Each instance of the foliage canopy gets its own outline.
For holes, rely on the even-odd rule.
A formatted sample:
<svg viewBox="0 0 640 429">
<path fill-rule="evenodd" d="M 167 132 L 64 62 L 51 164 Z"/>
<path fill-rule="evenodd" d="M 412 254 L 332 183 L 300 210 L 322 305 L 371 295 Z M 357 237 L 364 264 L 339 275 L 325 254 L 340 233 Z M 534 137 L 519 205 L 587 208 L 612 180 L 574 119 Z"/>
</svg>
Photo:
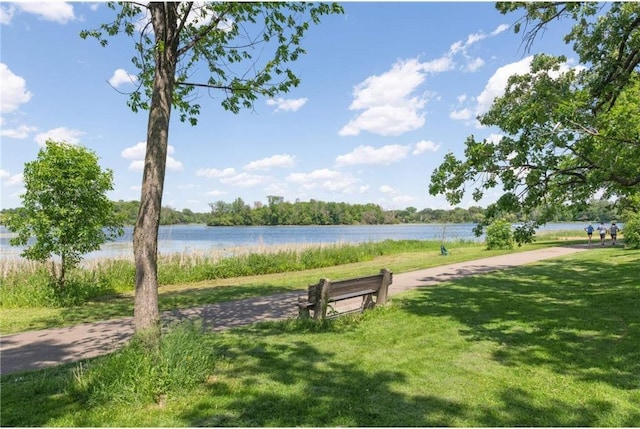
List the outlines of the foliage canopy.
<svg viewBox="0 0 640 429">
<path fill-rule="evenodd" d="M 36 160 L 25 164 L 24 177 L 26 191 L 22 196 L 23 207 L 8 217 L 7 228 L 18 235 L 10 240 L 11 245 L 27 246 L 21 255 L 28 259 L 43 262 L 55 255 L 60 256 L 61 268 L 56 276 L 59 285 L 64 286 L 65 271 L 77 265 L 82 260 L 82 255 L 99 249 L 101 244 L 122 234 L 122 223 L 120 217 L 114 215 L 113 204 L 106 196 L 106 192 L 113 189 L 113 172 L 109 170 L 104 171 L 100 168 L 96 154 L 83 147 L 48 140 L 45 146 L 39 152 Z"/>
<path fill-rule="evenodd" d="M 564 206 L 583 210 L 590 198 L 600 192 L 607 198 L 627 198 L 640 192 L 640 80 L 638 73 L 640 58 L 640 3 L 616 3 L 605 5 L 594 3 L 498 3 L 497 8 L 503 13 L 524 9 L 525 17 L 513 27 L 517 33 L 524 21 L 526 30 L 525 39 L 529 47 L 538 33 L 554 20 L 568 18 L 575 21 L 572 31 L 565 36 L 565 43 L 572 43 L 581 63 L 573 67 L 566 57 L 541 54 L 533 56 L 528 74 L 510 76 L 503 96 L 496 98 L 488 111 L 477 118 L 485 127 L 497 127 L 502 134 L 499 140 L 478 140 L 472 135 L 467 138 L 463 159 L 449 152 L 439 167 L 432 173 L 429 191 L 432 195 L 443 194 L 451 204 L 459 204 L 471 183 L 474 200 L 479 201 L 487 190 L 501 185 L 505 193 L 487 209 L 487 216 L 476 232 L 506 213 L 532 214 L 535 210 L 542 215 L 516 230 L 516 237 L 519 242 L 530 241 L 535 227 L 553 218 L 555 212 Z"/>
</svg>

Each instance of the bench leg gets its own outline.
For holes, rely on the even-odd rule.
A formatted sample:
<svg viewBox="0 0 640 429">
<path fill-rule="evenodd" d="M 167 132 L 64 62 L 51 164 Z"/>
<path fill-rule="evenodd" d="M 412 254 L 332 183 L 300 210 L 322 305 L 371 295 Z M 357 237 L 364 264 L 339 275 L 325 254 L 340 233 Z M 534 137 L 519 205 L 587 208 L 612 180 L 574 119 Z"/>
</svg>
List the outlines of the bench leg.
<svg viewBox="0 0 640 429">
<path fill-rule="evenodd" d="M 304 319 L 309 319 L 310 317 L 310 312 L 308 308 L 299 308 L 299 318 Z"/>
<path fill-rule="evenodd" d="M 370 293 L 367 295 L 363 296 L 363 300 L 361 308 L 362 311 L 374 308 L 375 304 Z"/>
<path fill-rule="evenodd" d="M 309 308 L 307 304 L 307 302 L 303 297 L 299 297 L 298 302 L 298 304 L 299 318 L 303 319 L 307 319 L 310 318 L 310 313 Z"/>
</svg>

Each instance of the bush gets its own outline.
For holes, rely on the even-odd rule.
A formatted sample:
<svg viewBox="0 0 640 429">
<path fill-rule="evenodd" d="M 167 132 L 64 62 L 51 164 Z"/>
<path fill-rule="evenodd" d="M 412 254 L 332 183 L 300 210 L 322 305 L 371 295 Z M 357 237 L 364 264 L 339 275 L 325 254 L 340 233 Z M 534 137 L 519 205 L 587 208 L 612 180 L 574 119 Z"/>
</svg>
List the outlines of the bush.
<svg viewBox="0 0 640 429">
<path fill-rule="evenodd" d="M 488 250 L 501 249 L 513 249 L 514 241 L 511 225 L 506 219 L 499 219 L 488 225 L 486 232 L 486 242 Z"/>
<path fill-rule="evenodd" d="M 625 243 L 625 247 L 633 249 L 637 249 L 640 248 L 640 213 L 636 212 L 627 212 L 625 215 L 624 231 L 623 231 Z"/>
</svg>

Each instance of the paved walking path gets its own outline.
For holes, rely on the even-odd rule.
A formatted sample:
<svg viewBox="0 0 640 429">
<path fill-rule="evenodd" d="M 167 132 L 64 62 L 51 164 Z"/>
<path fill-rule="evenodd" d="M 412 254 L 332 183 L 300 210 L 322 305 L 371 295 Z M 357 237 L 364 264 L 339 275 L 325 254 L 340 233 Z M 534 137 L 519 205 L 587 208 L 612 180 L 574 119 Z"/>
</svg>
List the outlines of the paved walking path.
<svg viewBox="0 0 640 429">
<path fill-rule="evenodd" d="M 133 319 L 129 317 L 102 322 L 82 324 L 69 327 L 27 332 L 0 337 L 0 375 L 40 369 L 93 357 L 113 351 L 127 342 L 133 333 Z M 162 314 L 163 323 L 188 318 L 202 318 L 205 325 L 215 330 L 221 330 L 263 321 L 279 320 L 297 316 L 297 298 L 305 292 L 299 291 L 209 305 L 191 309 L 166 312 Z M 390 296 L 415 288 L 434 285 L 441 282 L 471 275 L 510 268 L 588 249 L 588 246 L 554 247 L 522 252 L 447 265 L 393 275 L 393 282 L 389 290 Z"/>
</svg>

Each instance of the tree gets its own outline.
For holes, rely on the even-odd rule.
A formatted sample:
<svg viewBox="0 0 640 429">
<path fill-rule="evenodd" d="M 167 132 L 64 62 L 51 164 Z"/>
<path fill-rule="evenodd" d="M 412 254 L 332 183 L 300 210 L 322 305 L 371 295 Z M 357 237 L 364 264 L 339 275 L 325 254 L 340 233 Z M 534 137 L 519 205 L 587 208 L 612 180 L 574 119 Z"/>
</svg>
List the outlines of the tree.
<svg viewBox="0 0 640 429">
<path fill-rule="evenodd" d="M 433 195 L 444 194 L 451 204 L 459 204 L 470 183 L 474 184 L 473 197 L 478 202 L 486 190 L 501 185 L 506 193 L 487 209 L 486 217 L 476 230 L 479 235 L 483 227 L 507 213 L 519 213 L 526 218 L 536 211 L 538 216 L 517 229 L 514 234 L 518 242 L 530 240 L 536 227 L 552 219 L 558 210 L 568 206 L 574 209 L 584 209 L 595 193 L 602 192 L 606 198 L 623 198 L 640 192 L 640 81 L 638 66 L 640 59 L 640 3 L 608 4 L 606 9 L 599 3 L 500 3 L 496 6 L 503 13 L 524 9 L 525 17 L 513 27 L 520 32 L 522 21 L 528 30 L 524 36 L 529 48 L 537 34 L 555 19 L 570 18 L 576 21 L 565 41 L 572 44 L 582 63 L 577 67 L 569 67 L 566 58 L 542 54 L 534 56 L 528 74 L 513 76 L 509 79 L 504 95 L 495 99 L 488 112 L 477 118 L 483 126 L 500 128 L 502 135 L 500 141 L 478 140 L 472 135 L 466 139 L 464 158 L 459 160 L 450 152 L 432 174 L 429 192 Z"/>
<path fill-rule="evenodd" d="M 133 111 L 148 110 L 147 143 L 140 204 L 133 240 L 136 269 L 136 288 L 134 312 L 134 324 L 136 332 L 149 331 L 159 333 L 157 261 L 157 239 L 165 173 L 171 110 L 177 107 L 181 120 L 196 125 L 201 106 L 193 101 L 196 89 L 219 90 L 224 96 L 221 103 L 224 109 L 237 114 L 241 108 L 251 108 L 258 96 L 273 97 L 298 85 L 300 80 L 287 65 L 306 52 L 299 46 L 310 24 L 317 24 L 323 15 L 342 12 L 342 8 L 335 4 L 292 3 L 272 2 L 259 3 L 239 2 L 151 2 L 146 4 L 136 3 L 107 3 L 116 13 L 115 21 L 101 25 L 98 29 L 82 31 L 81 38 L 94 37 L 105 47 L 108 43 L 107 37 L 124 33 L 134 38 L 137 55 L 132 61 L 139 70 L 138 77 L 141 86 L 130 95 L 128 104 Z M 208 70 L 209 77 L 200 82 L 189 81 L 203 69 Z"/>
<path fill-rule="evenodd" d="M 54 277 L 59 288 L 65 287 L 65 272 L 77 265 L 85 254 L 99 249 L 102 244 L 122 234 L 122 217 L 115 214 L 113 204 L 106 196 L 106 192 L 113 189 L 113 174 L 111 170 L 101 171 L 96 154 L 83 147 L 48 140 L 45 145 L 39 152 L 36 160 L 25 164 L 24 173 L 25 193 L 21 196 L 23 207 L 8 217 L 7 228 L 18 235 L 10 240 L 11 245 L 27 246 L 21 255 L 27 259 L 44 262 L 56 255 L 60 257 L 60 269 L 56 271 L 56 264 L 52 264 Z"/>
</svg>

